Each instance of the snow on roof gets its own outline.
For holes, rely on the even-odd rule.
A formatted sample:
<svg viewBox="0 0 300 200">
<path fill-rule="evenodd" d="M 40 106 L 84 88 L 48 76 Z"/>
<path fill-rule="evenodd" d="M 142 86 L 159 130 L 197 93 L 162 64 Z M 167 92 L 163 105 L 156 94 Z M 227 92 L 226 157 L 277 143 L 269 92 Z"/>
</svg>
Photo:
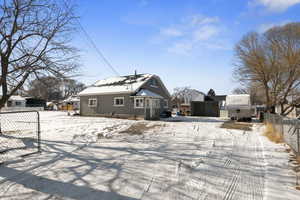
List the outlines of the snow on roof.
<svg viewBox="0 0 300 200">
<path fill-rule="evenodd" d="M 143 89 L 139 91 L 136 95 L 137 96 L 148 97 L 163 98 L 163 97 L 157 94 L 145 89 Z"/>
<path fill-rule="evenodd" d="M 23 97 L 18 95 L 14 95 L 10 97 L 9 100 L 18 101 L 25 101 L 27 100 Z"/>
<path fill-rule="evenodd" d="M 81 99 L 77 96 L 71 96 L 66 99 L 62 101 L 64 102 L 79 102 L 80 100 Z"/>
<path fill-rule="evenodd" d="M 136 75 L 123 76 L 113 77 L 109 78 L 97 81 L 97 82 L 90 87 L 86 88 L 86 89 L 79 93 L 79 96 L 90 95 L 102 94 L 119 93 L 129 93 L 137 91 L 140 87 L 152 77 L 155 75 L 149 74 L 138 74 Z"/>
<path fill-rule="evenodd" d="M 94 85 L 96 86 L 107 85 L 114 84 L 122 82 L 126 80 L 126 77 L 122 77 L 120 76 L 118 77 L 113 77 L 105 79 L 100 80 L 95 83 Z"/>
</svg>

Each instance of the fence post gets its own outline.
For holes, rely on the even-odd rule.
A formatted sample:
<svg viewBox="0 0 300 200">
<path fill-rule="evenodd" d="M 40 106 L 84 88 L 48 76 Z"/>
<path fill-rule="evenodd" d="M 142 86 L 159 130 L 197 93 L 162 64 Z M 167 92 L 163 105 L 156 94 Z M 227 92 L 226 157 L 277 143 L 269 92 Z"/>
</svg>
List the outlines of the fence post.
<svg viewBox="0 0 300 200">
<path fill-rule="evenodd" d="M 299 141 L 299 132 L 300 134 L 299 130 L 300 126 L 299 128 L 299 124 L 297 121 L 297 148 L 298 146 L 297 157 L 298 157 L 300 152 Z"/>
<path fill-rule="evenodd" d="M 1 123 L 2 116 L 0 114 L 0 136 L 2 134 Z"/>
<path fill-rule="evenodd" d="M 38 152 L 41 152 L 41 143 L 40 128 L 40 115 L 38 111 L 37 112 L 37 122 L 38 126 L 37 127 L 38 131 L 37 129 L 38 133 L 37 131 L 38 137 Z"/>
</svg>

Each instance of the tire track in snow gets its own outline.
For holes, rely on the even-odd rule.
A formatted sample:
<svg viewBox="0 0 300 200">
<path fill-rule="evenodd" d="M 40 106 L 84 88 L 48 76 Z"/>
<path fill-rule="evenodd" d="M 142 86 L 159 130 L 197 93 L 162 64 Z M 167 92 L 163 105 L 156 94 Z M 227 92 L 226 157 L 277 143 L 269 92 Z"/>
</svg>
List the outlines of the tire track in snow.
<svg viewBox="0 0 300 200">
<path fill-rule="evenodd" d="M 261 153 L 257 146 L 258 140 L 252 132 L 248 133 L 230 133 L 232 138 L 231 145 L 226 146 L 226 149 L 220 149 L 213 151 L 212 155 L 208 157 L 209 165 L 215 166 L 212 173 L 219 178 L 214 181 L 215 186 L 208 185 L 208 194 L 201 193 L 200 199 L 221 199 L 225 200 L 234 199 L 263 199 L 264 180 L 263 179 L 264 175 L 263 166 L 261 162 Z M 229 146 L 231 150 L 226 150 Z M 221 151 L 226 151 L 225 153 L 219 152 Z M 209 168 L 207 168 L 208 172 Z"/>
<path fill-rule="evenodd" d="M 223 199 L 225 200 L 234 199 L 263 199 L 263 194 L 262 190 L 261 190 L 264 186 L 261 175 L 261 165 L 258 159 L 259 152 L 257 150 L 257 140 L 250 134 L 245 134 L 244 132 L 243 136 L 239 136 L 239 140 L 236 140 L 236 144 L 234 147 L 233 152 L 240 152 L 240 155 L 234 156 L 236 157 L 240 156 L 239 159 L 234 160 L 234 164 L 236 168 L 234 172 L 234 176 L 229 187 L 228 188 Z M 243 142 L 241 144 L 237 144 L 237 141 Z M 252 152 L 252 144 L 254 147 L 254 152 Z"/>
</svg>

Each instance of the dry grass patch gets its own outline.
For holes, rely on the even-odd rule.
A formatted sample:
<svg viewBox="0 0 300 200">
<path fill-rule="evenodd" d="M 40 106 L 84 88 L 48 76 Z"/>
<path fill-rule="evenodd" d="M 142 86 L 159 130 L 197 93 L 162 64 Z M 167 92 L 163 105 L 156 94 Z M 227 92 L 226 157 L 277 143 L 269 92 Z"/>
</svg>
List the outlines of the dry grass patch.
<svg viewBox="0 0 300 200">
<path fill-rule="evenodd" d="M 227 121 L 228 122 L 224 122 L 220 127 L 222 128 L 229 129 L 234 129 L 246 131 L 251 131 L 252 129 L 252 124 L 250 123 L 241 122 Z"/>
<path fill-rule="evenodd" d="M 144 122 L 140 123 L 137 123 L 133 124 L 128 128 L 127 129 L 120 132 L 121 133 L 125 133 L 131 135 L 140 135 L 149 130 L 159 127 L 164 126 L 161 124 L 154 124 L 150 125 Z"/>
<path fill-rule="evenodd" d="M 264 134 L 270 141 L 277 143 L 283 143 L 283 135 L 277 131 L 276 130 L 272 124 L 271 123 L 267 123 L 266 126 L 266 128 Z"/>
</svg>

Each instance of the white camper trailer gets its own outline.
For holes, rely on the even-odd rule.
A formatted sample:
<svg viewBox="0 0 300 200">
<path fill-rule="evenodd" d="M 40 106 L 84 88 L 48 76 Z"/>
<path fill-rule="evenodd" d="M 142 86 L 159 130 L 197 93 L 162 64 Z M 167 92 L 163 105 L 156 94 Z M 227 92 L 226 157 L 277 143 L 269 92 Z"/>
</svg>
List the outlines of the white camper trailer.
<svg viewBox="0 0 300 200">
<path fill-rule="evenodd" d="M 251 106 L 250 95 L 248 94 L 242 94 L 238 95 L 228 95 L 226 98 L 226 108 L 228 111 L 228 116 L 233 120 L 245 120 L 250 121 L 252 116 L 252 111 Z"/>
</svg>

